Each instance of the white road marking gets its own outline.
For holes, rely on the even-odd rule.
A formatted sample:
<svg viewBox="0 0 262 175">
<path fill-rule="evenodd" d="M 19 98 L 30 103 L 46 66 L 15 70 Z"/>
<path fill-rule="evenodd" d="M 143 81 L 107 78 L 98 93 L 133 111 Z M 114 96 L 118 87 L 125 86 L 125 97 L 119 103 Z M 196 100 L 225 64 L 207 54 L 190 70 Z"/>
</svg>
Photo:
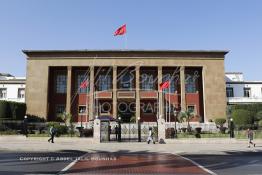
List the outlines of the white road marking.
<svg viewBox="0 0 262 175">
<path fill-rule="evenodd" d="M 192 163 L 201 169 L 208 173 L 212 175 L 218 175 L 216 173 L 208 169 L 194 161 L 188 158 L 182 156 L 178 154 L 173 153 L 173 154 L 178 156 Z"/>
<path fill-rule="evenodd" d="M 63 174 L 76 164 L 76 163 L 88 154 L 87 152 L 86 154 L 85 154 L 81 156 L 77 159 L 76 159 L 72 162 L 69 164 L 58 173 L 56 174 L 60 175 L 58 174 Z"/>
</svg>

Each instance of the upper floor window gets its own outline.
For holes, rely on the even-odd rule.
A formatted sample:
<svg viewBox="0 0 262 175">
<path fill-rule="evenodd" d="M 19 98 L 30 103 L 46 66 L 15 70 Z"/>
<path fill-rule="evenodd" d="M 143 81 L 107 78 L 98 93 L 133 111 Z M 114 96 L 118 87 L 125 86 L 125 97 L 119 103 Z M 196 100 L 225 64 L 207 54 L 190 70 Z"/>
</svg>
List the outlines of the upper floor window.
<svg viewBox="0 0 262 175">
<path fill-rule="evenodd" d="M 186 75 L 185 84 L 186 93 L 196 93 L 197 91 L 196 80 L 194 76 L 190 75 Z"/>
<path fill-rule="evenodd" d="M 132 73 L 128 72 L 124 73 L 126 74 L 121 75 L 120 80 L 120 89 L 132 89 L 133 85 L 133 83 L 134 75 Z"/>
<path fill-rule="evenodd" d="M 227 97 L 234 97 L 234 92 L 232 87 L 227 87 L 226 89 L 226 93 Z"/>
<path fill-rule="evenodd" d="M 163 77 L 163 82 L 169 81 L 170 83 L 170 84 L 169 88 L 167 88 L 163 89 L 163 91 L 168 93 L 169 92 L 173 93 L 177 90 L 175 86 L 175 77 L 170 74 L 165 74 Z"/>
<path fill-rule="evenodd" d="M 7 89 L 5 88 L 0 88 L 0 99 L 5 99 L 7 95 Z"/>
<path fill-rule="evenodd" d="M 111 75 L 99 75 L 98 80 L 98 91 L 106 91 L 111 89 L 112 82 L 112 78 Z"/>
<path fill-rule="evenodd" d="M 249 88 L 244 88 L 244 97 L 250 97 L 251 95 L 251 89 Z"/>
<path fill-rule="evenodd" d="M 85 73 L 84 71 L 83 73 L 81 73 L 77 74 L 77 80 L 76 89 L 79 91 L 77 92 L 81 94 L 83 93 L 87 93 L 89 85 L 88 86 L 89 78 Z M 83 88 L 80 88 L 80 86 L 83 82 L 87 81 L 87 87 Z"/>
<path fill-rule="evenodd" d="M 65 74 L 57 74 L 56 77 L 55 81 L 56 89 L 56 93 L 66 93 L 67 89 L 67 75 Z"/>
<path fill-rule="evenodd" d="M 144 90 L 154 90 L 154 83 L 155 85 L 154 81 L 154 77 L 153 74 L 149 73 L 145 73 L 141 75 L 141 89 Z"/>
<path fill-rule="evenodd" d="M 23 88 L 19 88 L 18 91 L 18 98 L 21 99 L 25 98 L 25 89 Z"/>
</svg>

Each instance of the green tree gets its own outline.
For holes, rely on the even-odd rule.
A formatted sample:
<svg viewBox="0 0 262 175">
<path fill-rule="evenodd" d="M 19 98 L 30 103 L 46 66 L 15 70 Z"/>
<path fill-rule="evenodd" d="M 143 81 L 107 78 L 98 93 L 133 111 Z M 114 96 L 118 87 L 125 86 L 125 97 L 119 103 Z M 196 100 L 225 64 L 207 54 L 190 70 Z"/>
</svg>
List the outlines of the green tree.
<svg viewBox="0 0 262 175">
<path fill-rule="evenodd" d="M 235 125 L 241 129 L 244 129 L 248 127 L 252 126 L 253 122 L 253 120 L 252 113 L 250 111 L 242 109 L 237 109 L 232 112 L 232 117 Z"/>
<path fill-rule="evenodd" d="M 178 116 L 179 121 L 187 122 L 187 131 L 190 132 L 191 132 L 190 120 L 194 117 L 194 113 L 190 111 L 186 110 L 188 111 L 181 111 Z"/>
<path fill-rule="evenodd" d="M 262 111 L 258 111 L 260 112 L 257 112 L 254 119 L 255 121 L 259 121 L 262 120 Z"/>
</svg>

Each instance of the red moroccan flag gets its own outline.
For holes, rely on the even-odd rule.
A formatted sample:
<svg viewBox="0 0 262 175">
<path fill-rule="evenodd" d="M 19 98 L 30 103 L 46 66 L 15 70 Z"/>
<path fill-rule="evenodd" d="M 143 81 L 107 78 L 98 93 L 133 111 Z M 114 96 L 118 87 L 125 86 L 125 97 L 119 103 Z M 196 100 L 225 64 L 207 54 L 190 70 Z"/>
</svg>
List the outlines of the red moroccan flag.
<svg viewBox="0 0 262 175">
<path fill-rule="evenodd" d="M 86 88 L 88 85 L 88 81 L 87 80 L 83 81 L 80 85 L 80 88 Z"/>
<path fill-rule="evenodd" d="M 120 27 L 115 31 L 114 36 L 120 35 L 124 35 L 126 32 L 126 24 L 124 24 L 124 25 Z"/>
<path fill-rule="evenodd" d="M 162 90 L 168 88 L 169 88 L 170 84 L 170 82 L 168 81 L 166 81 L 160 84 L 160 90 Z"/>
</svg>

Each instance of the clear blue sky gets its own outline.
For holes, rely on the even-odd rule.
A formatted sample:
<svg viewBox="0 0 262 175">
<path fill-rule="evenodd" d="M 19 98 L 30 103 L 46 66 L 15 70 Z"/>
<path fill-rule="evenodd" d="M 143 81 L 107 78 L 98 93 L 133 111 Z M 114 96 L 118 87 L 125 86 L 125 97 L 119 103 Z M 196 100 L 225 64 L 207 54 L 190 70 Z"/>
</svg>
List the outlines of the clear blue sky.
<svg viewBox="0 0 262 175">
<path fill-rule="evenodd" d="M 123 38 L 113 36 L 113 31 L 126 22 L 128 31 L 127 40 L 128 49 L 173 49 L 230 50 L 225 63 L 226 71 L 239 71 L 244 72 L 246 80 L 262 80 L 262 71 L 261 67 L 262 51 L 262 0 L 179 0 L 113 0 L 81 0 L 0 0 L 0 72 L 7 72 L 19 76 L 25 76 L 26 72 L 26 61 L 21 49 L 123 49 Z"/>
</svg>

